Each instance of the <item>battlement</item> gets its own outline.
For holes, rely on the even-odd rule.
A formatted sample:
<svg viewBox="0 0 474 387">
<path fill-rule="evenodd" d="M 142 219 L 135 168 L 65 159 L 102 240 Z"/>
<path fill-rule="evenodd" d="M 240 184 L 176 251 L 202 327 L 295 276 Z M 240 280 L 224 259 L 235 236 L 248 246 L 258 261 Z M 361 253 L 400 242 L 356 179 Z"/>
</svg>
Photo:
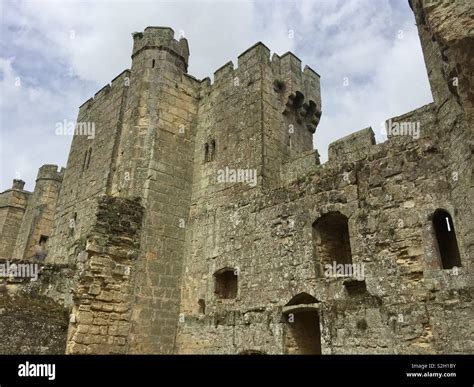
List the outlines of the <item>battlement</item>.
<svg viewBox="0 0 474 387">
<path fill-rule="evenodd" d="M 138 55 L 145 50 L 154 49 L 165 51 L 169 53 L 182 62 L 184 69 L 187 69 L 189 57 L 189 49 L 187 39 L 183 37 L 178 40 L 174 39 L 174 29 L 167 27 L 155 27 L 149 26 L 142 32 L 133 33 L 133 39 L 134 41 L 132 55 L 132 60 Z"/>
<path fill-rule="evenodd" d="M 94 96 L 85 101 L 82 105 L 79 106 L 79 110 L 87 109 L 91 107 L 93 103 L 97 101 L 105 96 L 113 89 L 117 87 L 128 87 L 130 83 L 130 70 L 126 69 L 121 73 L 114 78 L 111 82 L 103 87 L 98 91 L 94 95 Z"/>
<path fill-rule="evenodd" d="M 57 165 L 45 164 L 47 165 L 44 165 L 39 168 L 36 181 L 41 180 L 51 180 L 62 181 L 64 174 L 65 168 L 63 167 L 59 169 Z"/>
<path fill-rule="evenodd" d="M 25 185 L 25 181 L 24 181 L 20 179 L 15 179 L 13 180 L 12 189 L 21 190 L 23 190 Z"/>
<path fill-rule="evenodd" d="M 372 145 L 375 145 L 375 136 L 371 126 L 344 137 L 330 144 L 328 151 L 328 157 L 329 161 L 332 161 L 344 159 L 356 160 L 363 159 L 370 151 Z"/>
<path fill-rule="evenodd" d="M 226 82 L 239 85 L 239 75 L 246 71 L 251 76 L 253 72 L 257 73 L 259 67 L 263 65 L 269 68 L 272 73 L 273 81 L 283 83 L 288 95 L 292 92 L 299 91 L 304 94 L 306 102 L 313 101 L 317 106 L 319 112 L 321 109 L 320 86 L 320 77 L 318 73 L 306 65 L 302 71 L 302 62 L 297 56 L 290 52 L 285 53 L 281 56 L 275 53 L 270 57 L 271 51 L 266 45 L 261 42 L 257 42 L 238 56 L 238 63 L 236 68 L 231 60 L 219 68 L 214 73 L 214 83 L 208 78 L 201 80 L 201 86 L 205 88 Z"/>
</svg>

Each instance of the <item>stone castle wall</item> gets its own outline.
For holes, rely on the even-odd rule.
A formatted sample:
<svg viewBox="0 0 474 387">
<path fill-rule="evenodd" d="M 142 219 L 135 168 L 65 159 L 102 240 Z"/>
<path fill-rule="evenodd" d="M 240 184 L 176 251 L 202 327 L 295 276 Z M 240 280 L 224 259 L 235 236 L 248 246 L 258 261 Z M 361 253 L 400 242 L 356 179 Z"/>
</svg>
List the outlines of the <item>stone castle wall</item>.
<svg viewBox="0 0 474 387">
<path fill-rule="evenodd" d="M 473 353 L 471 337 L 473 229 L 472 220 L 472 83 L 469 75 L 470 57 L 465 55 L 471 41 L 465 39 L 466 9 L 423 7 L 420 0 L 412 0 L 410 4 L 415 13 L 434 99 L 433 103 L 387 121 L 389 125 L 419 124 L 419 137 L 388 133 L 388 141 L 376 145 L 372 128 L 360 130 L 329 145 L 329 161 L 321 165 L 311 139 L 321 117 L 320 76 L 291 53 L 270 56 L 270 50 L 260 42 L 238 56 L 238 64 L 227 63 L 214 73 L 214 81 L 198 80 L 187 74 L 189 51 L 186 39 L 176 40 L 172 28 L 149 27 L 133 36 L 132 66 L 80 107 L 77 123 L 94 125 L 94 132 L 75 134 L 65 173 L 52 166 L 41 167 L 34 193 L 25 192 L 20 182 L 0 195 L 0 258 L 29 258 L 41 236 L 48 236 L 48 256 L 38 283 L 5 283 L 9 301 L 15 295 L 18 305 L 26 305 L 36 295 L 56 311 L 40 328 L 44 338 L 21 349 L 21 334 L 10 344 L 16 351 L 55 353 L 64 348 L 70 353 Z M 433 221 L 440 209 L 448 211 L 461 259 L 454 267 L 444 267 Z M 365 271 L 363 278 L 328 276 L 326 265 L 343 257 Z M 252 179 L 237 183 L 222 172 L 239 171 Z M 25 322 L 29 316 L 7 301 L 5 308 Z M 456 14 L 455 34 L 445 27 L 448 19 Z M 0 329 L 6 330 L 11 321 L 0 313 Z"/>
<path fill-rule="evenodd" d="M 74 135 L 61 190 L 57 203 L 54 221 L 54 231 L 50 241 L 50 253 L 47 261 L 59 263 L 73 263 L 78 255 L 84 248 L 87 235 L 93 225 L 99 196 L 107 193 L 110 177 L 113 172 L 115 157 L 115 149 L 122 116 L 123 102 L 126 96 L 128 72 L 124 71 L 108 85 L 95 94 L 94 98 L 87 101 L 80 107 L 77 122 L 95 127 L 92 137 L 87 131 Z"/>
<path fill-rule="evenodd" d="M 198 215 L 193 220 L 193 251 L 200 251 L 194 256 L 187 256 L 183 283 L 182 312 L 185 317 L 179 325 L 178 351 L 182 353 L 238 353 L 249 351 L 272 353 L 286 353 L 287 335 L 290 325 L 282 316 L 282 309 L 297 295 L 307 293 L 318 299 L 323 353 L 472 353 L 472 342 L 462 339 L 469 336 L 469 312 L 472 308 L 472 264 L 468 250 L 469 240 L 463 239 L 468 224 L 464 214 L 455 211 L 455 205 L 449 193 L 457 182 L 453 181 L 449 161 L 430 134 L 416 141 L 398 137 L 381 144 L 365 147 L 365 158 L 350 159 L 354 153 L 342 152 L 344 148 L 354 149 L 354 143 L 370 143 L 374 137 L 371 131 L 366 130 L 331 145 L 345 154 L 321 166 L 315 165 L 298 178 L 273 191 L 257 191 L 235 204 L 209 196 L 215 210 L 213 219 Z M 312 223 L 323 215 L 336 210 L 348 218 L 353 263 L 364 264 L 366 290 L 352 295 L 343 278 L 325 278 L 321 273 L 320 262 L 313 252 Z M 436 208 L 445 208 L 453 215 L 464 266 L 455 273 L 441 268 L 431 220 Z M 238 296 L 231 300 L 219 300 L 215 293 L 213 273 L 224 267 L 236 268 L 238 272 Z M 427 121 L 420 124 L 428 134 L 438 129 Z M 466 135 L 467 127 L 460 124 L 455 130 Z M 206 307 L 203 314 L 197 300 L 204 300 Z"/>
</svg>

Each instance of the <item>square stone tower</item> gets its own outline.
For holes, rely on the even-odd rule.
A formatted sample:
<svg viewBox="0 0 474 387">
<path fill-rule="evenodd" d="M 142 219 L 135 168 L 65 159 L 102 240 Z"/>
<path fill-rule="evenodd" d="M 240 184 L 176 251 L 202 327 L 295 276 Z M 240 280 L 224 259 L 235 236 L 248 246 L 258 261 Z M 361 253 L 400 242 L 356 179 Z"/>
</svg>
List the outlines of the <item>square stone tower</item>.
<svg viewBox="0 0 474 387">
<path fill-rule="evenodd" d="M 186 242 L 199 228 L 196 216 L 190 217 L 191 207 L 195 213 L 207 213 L 211 200 L 237 200 L 241 195 L 277 185 L 280 179 L 280 165 L 312 149 L 312 136 L 319 121 L 321 106 L 318 75 L 307 66 L 302 72 L 300 60 L 290 53 L 270 59 L 270 50 L 260 42 L 239 56 L 237 69 L 230 62 L 215 72 L 212 85 L 208 78 L 200 81 L 187 74 L 189 51 L 186 39 L 175 40 L 173 29 L 162 27 L 149 27 L 133 36 L 132 66 L 80 107 L 78 123 L 95 127 L 94 136 L 75 135 L 73 141 L 56 213 L 54 233 L 51 240 L 50 262 L 85 265 L 87 271 L 96 256 L 113 255 L 106 247 L 118 242 L 103 235 L 115 227 L 99 217 L 116 211 L 118 223 L 129 224 L 127 205 L 112 198 L 139 202 L 143 210 L 139 230 L 129 238 L 139 242 L 128 246 L 134 259 L 127 262 L 131 274 L 125 278 L 129 336 L 125 347 L 128 352 L 168 353 L 174 350 L 177 320 L 180 306 L 182 273 Z M 70 352 L 82 352 L 92 350 L 80 340 L 80 331 L 72 327 Z M 94 313 L 89 299 L 77 295 L 77 313 Z M 99 285 L 98 297 L 110 290 L 106 281 Z M 118 264 L 114 259 L 99 264 L 112 270 Z M 123 352 L 126 344 L 117 344 L 114 351 Z M 79 288 L 89 293 L 86 280 Z M 112 349 L 95 349 L 104 352 Z"/>
</svg>

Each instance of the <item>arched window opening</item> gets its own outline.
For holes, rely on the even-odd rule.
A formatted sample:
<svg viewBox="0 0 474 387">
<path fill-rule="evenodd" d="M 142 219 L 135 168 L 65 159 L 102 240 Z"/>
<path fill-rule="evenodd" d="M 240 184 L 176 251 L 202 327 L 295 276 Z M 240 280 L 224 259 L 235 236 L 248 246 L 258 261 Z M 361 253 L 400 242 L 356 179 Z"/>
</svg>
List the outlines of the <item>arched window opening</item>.
<svg viewBox="0 0 474 387">
<path fill-rule="evenodd" d="M 215 292 L 218 298 L 225 299 L 233 299 L 237 297 L 238 285 L 238 277 L 234 268 L 225 268 L 218 271 L 214 274 L 215 278 Z"/>
<path fill-rule="evenodd" d="M 205 305 L 205 300 L 203 299 L 199 299 L 198 302 L 199 310 L 199 314 L 205 314 L 206 304 Z"/>
<path fill-rule="evenodd" d="M 348 218 L 339 212 L 332 212 L 324 215 L 314 222 L 312 227 L 313 241 L 313 254 L 317 263 L 324 267 L 324 265 L 332 265 L 334 261 L 337 264 L 352 264 L 352 260 L 348 222 Z"/>
<path fill-rule="evenodd" d="M 436 237 L 441 265 L 443 269 L 451 269 L 454 267 L 461 267 L 462 265 L 453 221 L 450 214 L 445 210 L 439 209 L 434 212 L 432 221 Z"/>
</svg>

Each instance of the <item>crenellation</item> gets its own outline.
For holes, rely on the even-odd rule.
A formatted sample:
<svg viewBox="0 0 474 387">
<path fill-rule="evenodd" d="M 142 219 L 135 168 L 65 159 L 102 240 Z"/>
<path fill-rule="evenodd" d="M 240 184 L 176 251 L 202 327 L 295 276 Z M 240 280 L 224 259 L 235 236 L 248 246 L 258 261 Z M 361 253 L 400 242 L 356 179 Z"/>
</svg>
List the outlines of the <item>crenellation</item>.
<svg viewBox="0 0 474 387">
<path fill-rule="evenodd" d="M 112 85 L 108 84 L 104 86 L 104 87 L 94 94 L 94 98 L 93 96 L 94 101 L 96 101 L 102 97 L 107 95 L 111 88 L 111 86 Z"/>
<path fill-rule="evenodd" d="M 214 72 L 214 86 L 225 79 L 233 79 L 234 69 L 234 65 L 232 61 L 229 61 L 221 67 Z"/>
<path fill-rule="evenodd" d="M 282 74 L 286 74 L 289 73 L 293 74 L 294 73 L 295 75 L 301 73 L 302 69 L 302 61 L 295 55 L 291 52 L 285 52 L 280 58 L 280 70 Z"/>
<path fill-rule="evenodd" d="M 41 179 L 46 180 L 51 180 L 62 181 L 65 169 L 63 167 L 59 169 L 57 165 L 51 165 L 47 164 L 49 165 L 43 165 L 38 171 L 37 180 Z"/>
<path fill-rule="evenodd" d="M 24 181 L 20 179 L 15 179 L 13 180 L 12 189 L 19 190 L 23 191 L 23 189 L 25 185 L 25 181 Z"/>
<path fill-rule="evenodd" d="M 112 79 L 111 83 L 111 87 L 113 87 L 116 85 L 124 85 L 126 86 L 125 82 L 127 79 L 129 80 L 131 74 L 130 69 L 126 69 L 123 71 L 118 75 L 114 78 Z"/>
<path fill-rule="evenodd" d="M 270 61 L 270 49 L 261 42 L 258 42 L 252 46 L 238 56 L 238 68 L 242 70 L 246 70 L 250 69 L 253 65 L 258 64 L 268 64 Z"/>
<path fill-rule="evenodd" d="M 346 160 L 360 160 L 364 158 L 369 154 L 371 147 L 375 145 L 375 136 L 373 131 L 370 127 L 349 135 L 330 144 L 328 151 L 328 156 L 329 162 L 339 162 L 343 159 Z"/>
</svg>

